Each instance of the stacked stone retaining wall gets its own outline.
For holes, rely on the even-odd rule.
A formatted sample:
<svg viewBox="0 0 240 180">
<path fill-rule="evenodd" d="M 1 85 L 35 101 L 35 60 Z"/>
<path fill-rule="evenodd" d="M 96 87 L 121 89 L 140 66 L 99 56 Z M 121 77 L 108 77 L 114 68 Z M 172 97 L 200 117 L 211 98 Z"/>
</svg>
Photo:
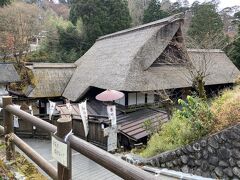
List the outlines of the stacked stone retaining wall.
<svg viewBox="0 0 240 180">
<path fill-rule="evenodd" d="M 226 129 L 220 132 L 210 136 L 202 139 L 184 147 L 171 151 L 166 152 L 148 159 L 144 160 L 143 164 L 150 165 L 155 167 L 166 168 L 178 171 L 181 171 L 185 173 L 189 173 L 201 176 L 208 177 L 223 179 L 240 179 L 240 123 L 232 127 Z"/>
</svg>

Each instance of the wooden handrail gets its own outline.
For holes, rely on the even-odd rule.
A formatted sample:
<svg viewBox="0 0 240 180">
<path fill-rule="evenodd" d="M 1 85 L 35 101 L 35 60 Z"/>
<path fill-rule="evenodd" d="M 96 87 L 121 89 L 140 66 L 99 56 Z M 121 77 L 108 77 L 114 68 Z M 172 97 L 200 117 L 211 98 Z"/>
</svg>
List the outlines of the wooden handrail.
<svg viewBox="0 0 240 180">
<path fill-rule="evenodd" d="M 130 164 L 99 148 L 79 138 L 74 135 L 70 135 L 68 139 L 70 143 L 71 148 L 86 156 L 88 158 L 103 166 L 105 168 L 124 179 L 132 179 L 141 180 L 156 179 L 156 177 L 149 173 L 135 166 Z M 31 123 L 34 125 L 43 129 L 50 133 L 53 133 L 57 131 L 57 127 L 51 124 L 24 111 L 17 108 L 13 105 L 5 105 L 4 110 L 19 117 L 21 119 Z M 0 130 L 1 132 L 1 127 Z"/>
<path fill-rule="evenodd" d="M 58 178 L 57 172 L 56 168 L 52 165 L 33 149 L 21 139 L 17 136 L 18 135 L 13 134 L 13 141 L 19 149 L 20 149 L 32 160 L 43 170 L 52 178 L 55 180 L 59 179 Z"/>
</svg>

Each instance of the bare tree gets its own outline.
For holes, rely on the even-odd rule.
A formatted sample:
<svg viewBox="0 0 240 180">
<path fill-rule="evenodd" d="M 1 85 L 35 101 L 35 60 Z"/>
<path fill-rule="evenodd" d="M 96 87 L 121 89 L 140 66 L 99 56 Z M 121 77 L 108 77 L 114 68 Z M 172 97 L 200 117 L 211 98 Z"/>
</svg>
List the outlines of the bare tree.
<svg viewBox="0 0 240 180">
<path fill-rule="evenodd" d="M 41 25 L 43 16 L 41 11 L 36 5 L 20 2 L 16 2 L 9 6 L 0 9 L 0 28 L 1 50 L 1 54 L 5 54 L 12 55 L 15 59 L 19 66 L 22 59 L 27 52 L 29 52 L 30 44 L 35 36 L 39 34 L 42 30 Z"/>
<path fill-rule="evenodd" d="M 193 39 L 189 37 L 186 38 L 187 44 L 190 47 L 201 51 L 201 55 L 198 55 L 193 62 L 191 58 L 188 57 L 188 54 L 185 54 L 186 58 L 187 60 L 188 58 L 188 62 L 186 65 L 188 72 L 186 75 L 187 79 L 191 81 L 193 88 L 195 88 L 198 93 L 199 97 L 205 100 L 206 100 L 206 92 L 204 86 L 205 88 L 205 81 L 208 76 L 212 74 L 209 73 L 209 69 L 213 67 L 215 65 L 212 63 L 218 63 L 211 60 L 211 50 L 214 49 L 224 49 L 228 44 L 228 43 L 225 37 L 218 34 L 212 35 L 211 36 L 207 34 L 204 38 L 201 43 L 198 43 Z"/>
</svg>

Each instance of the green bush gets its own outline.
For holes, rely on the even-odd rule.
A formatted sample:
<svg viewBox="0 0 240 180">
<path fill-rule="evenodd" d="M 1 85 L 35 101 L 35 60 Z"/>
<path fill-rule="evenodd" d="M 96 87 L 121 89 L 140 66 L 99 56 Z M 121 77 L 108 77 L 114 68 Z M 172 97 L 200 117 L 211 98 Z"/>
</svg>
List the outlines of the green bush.
<svg viewBox="0 0 240 180">
<path fill-rule="evenodd" d="M 145 157 L 149 157 L 165 151 L 174 149 L 187 144 L 195 140 L 196 140 L 205 135 L 211 130 L 213 116 L 207 103 L 199 98 L 195 97 L 188 96 L 186 102 L 182 100 L 178 101 L 181 106 L 181 110 L 175 110 L 171 120 L 163 125 L 162 124 L 161 130 L 153 135 L 150 139 L 148 143 L 146 148 L 139 154 Z"/>
</svg>

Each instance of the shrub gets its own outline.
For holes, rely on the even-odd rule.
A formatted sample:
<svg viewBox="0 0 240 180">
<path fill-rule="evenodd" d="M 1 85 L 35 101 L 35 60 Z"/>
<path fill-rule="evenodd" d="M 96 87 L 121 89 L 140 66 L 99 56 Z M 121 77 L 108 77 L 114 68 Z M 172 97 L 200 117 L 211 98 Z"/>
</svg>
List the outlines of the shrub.
<svg viewBox="0 0 240 180">
<path fill-rule="evenodd" d="M 146 148 L 139 154 L 145 157 L 149 157 L 165 151 L 174 149 L 181 146 L 185 145 L 207 134 L 211 130 L 212 122 L 212 114 L 209 107 L 207 103 L 199 98 L 195 97 L 188 96 L 187 101 L 179 100 L 179 104 L 183 107 L 179 110 L 175 110 L 171 120 L 163 125 L 162 124 L 161 130 L 153 135 L 150 139 L 148 143 Z"/>
<path fill-rule="evenodd" d="M 184 101 L 180 99 L 179 98 L 178 102 L 182 107 L 182 109 L 177 111 L 179 112 L 178 113 L 181 118 L 182 119 L 186 119 L 191 125 L 193 132 L 196 132 L 192 135 L 195 136 L 194 139 L 198 139 L 203 136 L 205 135 L 211 130 L 213 122 L 213 116 L 209 107 L 207 103 L 203 100 L 197 97 L 193 98 L 192 96 L 188 96 L 187 98 L 187 102 Z"/>
<path fill-rule="evenodd" d="M 214 99 L 212 103 L 211 109 L 214 115 L 215 119 L 215 122 L 212 131 L 215 132 L 222 130 L 222 129 L 240 122 L 240 85 L 233 90 L 226 90 L 222 92 L 220 96 Z"/>
</svg>

